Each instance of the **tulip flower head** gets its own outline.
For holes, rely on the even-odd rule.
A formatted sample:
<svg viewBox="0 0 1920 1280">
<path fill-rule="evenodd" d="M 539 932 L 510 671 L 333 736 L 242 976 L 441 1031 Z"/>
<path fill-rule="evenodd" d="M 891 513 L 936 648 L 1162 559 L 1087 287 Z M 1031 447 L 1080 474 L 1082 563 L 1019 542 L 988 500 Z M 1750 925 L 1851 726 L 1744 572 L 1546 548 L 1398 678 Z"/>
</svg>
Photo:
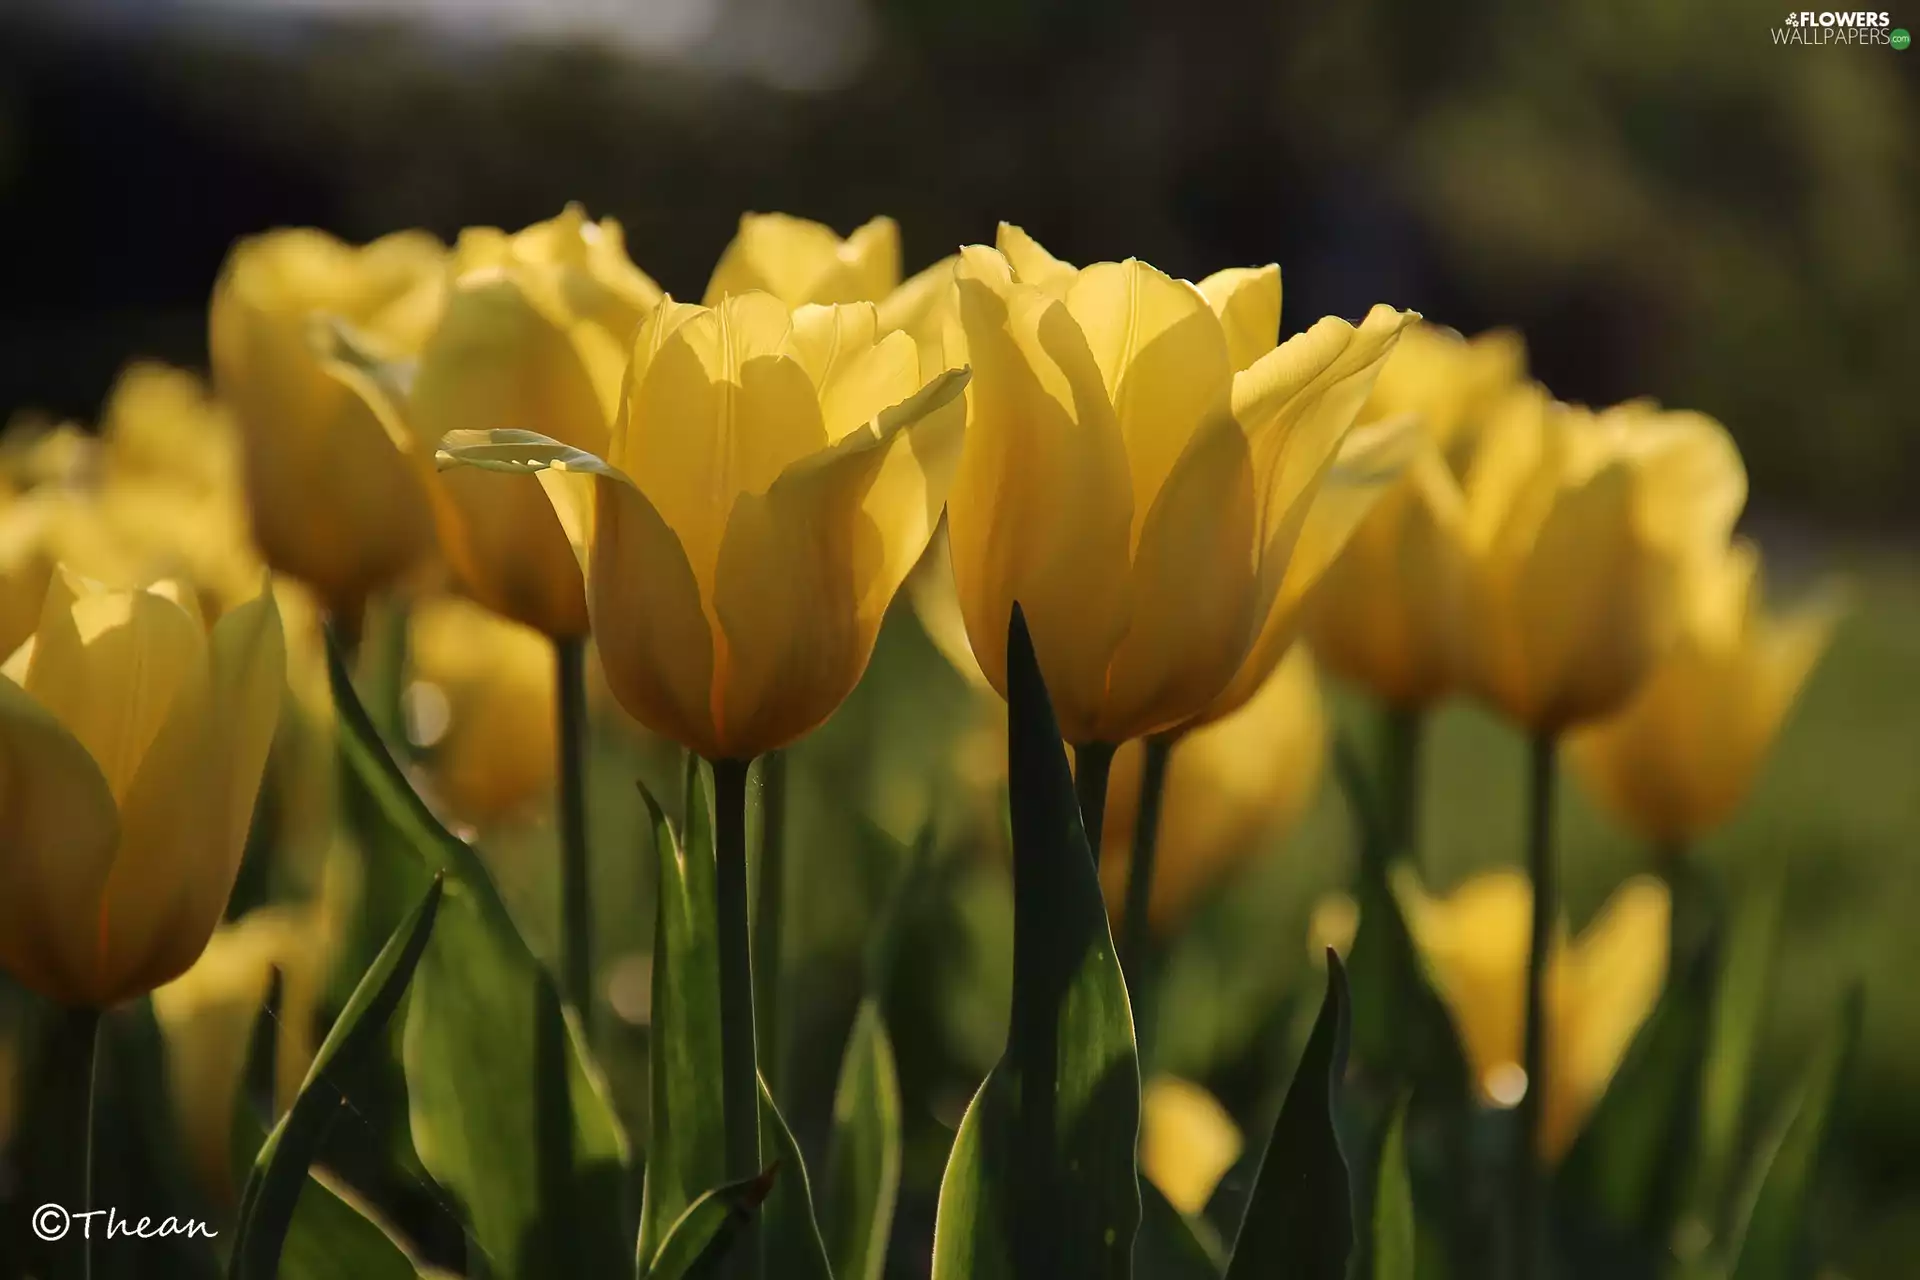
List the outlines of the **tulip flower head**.
<svg viewBox="0 0 1920 1280">
<path fill-rule="evenodd" d="M 1275 348 L 1281 294 L 1277 267 L 1223 271 L 1194 286 L 1134 260 L 1075 268 L 1054 258 L 1017 228 L 1002 225 L 997 250 L 968 247 L 957 270 L 960 311 L 971 363 L 967 439 L 948 512 L 955 578 L 972 646 L 989 681 L 1004 694 L 1007 623 L 1015 600 L 1023 606 L 1063 732 L 1074 742 L 1119 742 L 1224 714 L 1245 702 L 1284 655 L 1291 622 L 1275 616 L 1293 553 L 1362 402 L 1409 314 L 1378 306 L 1358 328 L 1331 317 Z"/>
<path fill-rule="evenodd" d="M 1747 490 L 1741 459 L 1723 427 L 1701 414 L 1664 411 L 1640 401 L 1597 413 L 1553 401 L 1537 386 L 1510 396 L 1483 433 L 1463 480 L 1464 532 L 1468 563 L 1460 642 L 1462 679 L 1471 689 L 1525 729 L 1550 733 L 1615 712 L 1630 699 L 1678 634 L 1689 566 L 1723 553 Z"/>
<path fill-rule="evenodd" d="M 961 418 L 939 410 L 956 401 L 968 375 L 954 369 L 923 385 L 915 343 L 903 333 L 881 334 L 872 304 L 789 308 L 768 294 L 747 292 L 710 308 L 662 301 L 637 332 L 607 458 L 596 458 L 549 441 L 494 435 L 450 438 L 449 461 L 588 472 L 594 477 L 588 587 L 595 640 L 611 692 L 641 724 L 711 759 L 745 759 L 789 743 L 819 725 L 849 693 L 865 667 L 887 604 L 930 540 L 958 458 Z"/>
<path fill-rule="evenodd" d="M 370 360 L 400 362 L 415 356 L 438 318 L 444 289 L 444 248 L 422 233 L 399 233 L 357 248 L 315 230 L 296 229 L 271 232 L 236 244 L 220 274 L 211 304 L 209 342 L 217 390 L 239 421 L 253 535 L 268 565 L 312 585 L 336 614 L 354 618 L 367 598 L 415 568 L 433 551 L 434 531 L 418 442 L 368 366 Z"/>
<path fill-rule="evenodd" d="M 1577 731 L 1569 740 L 1569 757 L 1593 797 L 1640 835 L 1665 850 L 1677 850 L 1724 821 L 1745 797 L 1800 689 L 1826 647 L 1838 615 L 1830 597 L 1779 618 L 1762 609 L 1759 555 L 1750 543 L 1737 542 L 1725 556 L 1708 561 L 1693 574 L 1681 638 L 1621 713 Z"/>
<path fill-rule="evenodd" d="M 171 583 L 135 590 L 112 590 L 62 570 L 55 573 L 34 638 L 8 661 L 0 698 L 0 963 L 25 985 L 66 1005 L 102 1008 L 151 990 L 185 971 L 199 956 L 223 913 L 238 867 L 284 688 L 285 656 L 279 618 L 270 593 L 230 611 L 208 630 L 191 595 Z"/>
<path fill-rule="evenodd" d="M 1140 1169 L 1178 1211 L 1193 1217 L 1201 1214 L 1219 1182 L 1238 1159 L 1244 1147 L 1244 1136 L 1218 1100 L 1198 1085 L 1169 1075 L 1149 1078 L 1142 1091 Z"/>
<path fill-rule="evenodd" d="M 702 303 L 710 308 L 726 297 L 751 292 L 768 292 L 788 306 L 882 301 L 900 281 L 901 251 L 898 225 L 890 217 L 875 217 L 843 239 L 827 225 L 783 214 L 743 214 L 738 230 L 714 268 Z"/>
</svg>

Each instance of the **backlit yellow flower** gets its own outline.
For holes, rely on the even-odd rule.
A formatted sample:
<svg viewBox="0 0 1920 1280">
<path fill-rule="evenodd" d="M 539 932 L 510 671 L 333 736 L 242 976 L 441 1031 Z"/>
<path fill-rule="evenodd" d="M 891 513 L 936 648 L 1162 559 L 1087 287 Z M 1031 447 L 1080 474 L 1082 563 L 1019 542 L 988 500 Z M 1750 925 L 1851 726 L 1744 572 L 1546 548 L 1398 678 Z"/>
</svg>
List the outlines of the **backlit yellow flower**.
<svg viewBox="0 0 1920 1280">
<path fill-rule="evenodd" d="M 1216 885 L 1263 845 L 1263 837 L 1291 827 L 1312 802 L 1320 783 L 1326 755 L 1325 718 L 1312 660 L 1304 648 L 1295 647 L 1251 701 L 1232 714 L 1182 737 L 1172 752 L 1167 773 L 1150 900 L 1150 922 L 1157 933 L 1171 932 Z M 1101 875 L 1109 906 L 1117 915 L 1124 900 L 1136 824 L 1144 745 L 1132 742 L 1117 752 L 1110 778 L 1102 840 Z"/>
<path fill-rule="evenodd" d="M 1623 884 L 1581 935 L 1569 942 L 1562 926 L 1553 941 L 1544 988 L 1548 1080 L 1542 1109 L 1541 1142 L 1543 1157 L 1557 1161 L 1569 1148 L 1658 998 L 1668 966 L 1669 893 L 1660 882 L 1642 876 Z M 1483 1100 L 1501 1106 L 1514 1106 L 1529 1086 L 1522 1065 L 1526 974 L 1533 894 L 1523 874 L 1504 869 L 1474 877 L 1441 899 L 1427 896 L 1410 876 L 1395 883 L 1410 929 L 1459 1032 Z"/>
<path fill-rule="evenodd" d="M 1220 1180 L 1241 1155 L 1245 1139 L 1235 1123 L 1218 1101 L 1202 1087 L 1181 1079 L 1162 1075 L 1148 1080 L 1142 1094 L 1140 1165 L 1142 1171 L 1175 1209 L 1192 1217 L 1201 1214 Z"/>
<path fill-rule="evenodd" d="M 191 595 L 169 584 L 141 590 L 110 590 L 61 570 L 53 578 L 36 635 L 10 659 L 0 685 L 0 962 L 25 985 L 67 1005 L 104 1007 L 146 992 L 184 972 L 199 955 L 220 918 L 239 866 L 257 789 L 281 705 L 285 660 L 279 617 L 269 594 L 229 612 L 208 630 Z"/>
<path fill-rule="evenodd" d="M 662 297 L 659 287 L 628 259 L 619 224 L 610 218 L 591 223 L 577 205 L 569 205 L 559 216 L 510 235 L 491 227 L 468 228 L 455 247 L 445 315 L 426 343 L 405 409 L 415 435 L 436 442 L 449 431 L 531 430 L 596 455 L 605 454 L 633 330 Z M 498 613 L 554 637 L 579 637 L 587 633 L 586 591 L 574 552 L 537 478 L 459 466 L 440 473 L 431 486 L 442 551 L 462 591 Z"/>
<path fill-rule="evenodd" d="M 1276 349 L 1280 281 L 1276 267 L 1223 271 L 1194 286 L 1135 260 L 1077 269 L 1054 258 L 1017 228 L 1002 225 L 998 251 L 969 247 L 958 269 L 960 307 L 974 378 L 969 390 L 967 440 L 948 511 L 955 579 L 973 648 L 988 679 L 1004 693 L 1007 625 L 1015 601 L 1023 606 L 1063 731 L 1074 742 L 1119 742 L 1228 712 L 1246 701 L 1284 655 L 1290 624 L 1274 616 L 1304 526 L 1378 369 L 1410 315 L 1378 306 L 1358 328 L 1329 317 Z"/>
<path fill-rule="evenodd" d="M 1450 460 L 1464 461 L 1487 418 L 1517 386 L 1525 368 L 1518 336 L 1499 330 L 1467 340 L 1450 331 L 1422 323 L 1405 330 L 1359 417 L 1363 422 L 1409 420 L 1417 427 L 1421 441 L 1399 481 L 1375 504 L 1310 595 L 1303 624 L 1323 666 L 1398 706 L 1421 706 L 1448 693 L 1454 681 L 1464 567 L 1465 508 Z"/>
<path fill-rule="evenodd" d="M 1827 644 L 1837 615 L 1829 600 L 1776 619 L 1762 609 L 1759 555 L 1750 544 L 1737 542 L 1725 557 L 1707 562 L 1693 575 L 1685 627 L 1678 642 L 1621 713 L 1579 731 L 1569 738 L 1569 758 L 1594 798 L 1643 837 L 1669 849 L 1684 845 L 1724 821 L 1746 795 L 1800 688 Z"/>
<path fill-rule="evenodd" d="M 244 444 L 244 470 L 254 536 L 268 564 L 313 585 L 334 612 L 353 617 L 370 594 L 394 582 L 431 554 L 434 530 L 420 455 L 431 461 L 432 442 L 415 440 L 369 362 L 402 361 L 416 356 L 440 315 L 446 269 L 443 246 L 423 233 L 399 233 L 357 249 L 315 230 L 292 228 L 244 240 L 234 247 L 216 284 L 210 314 L 210 350 L 218 391 L 237 416 Z"/>
<path fill-rule="evenodd" d="M 870 220 L 844 239 L 824 224 L 783 214 L 743 214 L 737 234 L 723 252 L 712 273 L 703 301 L 710 308 L 726 297 L 755 291 L 769 293 L 789 306 L 881 301 L 899 284 L 901 265 L 899 230 L 893 219 L 882 216 Z"/>
<path fill-rule="evenodd" d="M 1688 565 L 1723 553 L 1746 492 L 1745 473 L 1733 443 L 1721 425 L 1702 415 L 1633 402 L 1598 413 L 1553 401 L 1537 386 L 1511 395 L 1480 436 L 1464 478 L 1464 533 L 1468 560 L 1460 652 L 1462 677 L 1468 687 L 1528 731 L 1553 732 L 1618 711 L 1631 697 L 1678 634 Z"/>
</svg>

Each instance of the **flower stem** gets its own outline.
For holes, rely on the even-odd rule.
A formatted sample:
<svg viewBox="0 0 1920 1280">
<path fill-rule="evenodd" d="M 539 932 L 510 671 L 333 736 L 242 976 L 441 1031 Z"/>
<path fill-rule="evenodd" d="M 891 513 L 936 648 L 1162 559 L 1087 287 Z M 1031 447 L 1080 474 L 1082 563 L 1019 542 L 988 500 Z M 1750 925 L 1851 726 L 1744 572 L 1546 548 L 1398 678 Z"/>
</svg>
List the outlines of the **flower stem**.
<svg viewBox="0 0 1920 1280">
<path fill-rule="evenodd" d="M 1417 868 L 1419 857 L 1420 805 L 1422 791 L 1422 752 L 1427 717 L 1424 708 L 1394 706 L 1386 709 L 1383 792 L 1387 806 L 1388 840 L 1384 855 L 1389 860 L 1402 860 Z"/>
<path fill-rule="evenodd" d="M 1558 913 L 1558 887 L 1552 845 L 1557 755 L 1555 735 L 1543 731 L 1531 743 L 1528 820 L 1528 872 L 1532 887 L 1532 917 L 1526 979 L 1523 1058 L 1526 1086 L 1519 1103 L 1513 1167 L 1516 1182 L 1514 1248 L 1517 1275 L 1523 1280 L 1532 1280 L 1541 1273 L 1544 1252 L 1545 1174 L 1540 1155 L 1540 1138 L 1547 1092 L 1553 1083 L 1548 1078 L 1544 994 L 1554 926 Z"/>
<path fill-rule="evenodd" d="M 720 969 L 722 1095 L 727 1179 L 736 1181 L 761 1173 L 758 1084 L 745 819 L 750 760 L 714 760 L 716 888 Z M 758 1276 L 762 1269 L 758 1235 L 750 1230 L 734 1250 L 730 1276 Z"/>
<path fill-rule="evenodd" d="M 554 640 L 558 745 L 558 825 L 561 849 L 561 978 L 563 995 L 587 1028 L 591 1026 L 593 1003 L 593 924 L 587 814 L 587 714 L 585 641 L 579 636 Z"/>
<path fill-rule="evenodd" d="M 1091 855 L 1097 865 L 1100 860 L 1105 803 L 1111 766 L 1118 744 L 1091 742 L 1074 745 L 1074 776 L 1076 795 Z"/>
<path fill-rule="evenodd" d="M 1146 739 L 1130 858 L 1120 944 L 1120 952 L 1143 1058 L 1152 970 L 1150 913 L 1157 846 L 1171 754 L 1180 739 L 1171 733 Z"/>
<path fill-rule="evenodd" d="M 89 1062 L 84 1114 L 83 1180 L 82 1185 L 83 1211 L 90 1214 L 94 1208 L 98 1098 L 100 1082 L 102 1012 L 95 1009 L 74 1009 L 73 1014 L 77 1049 Z M 83 1280 L 92 1280 L 92 1236 L 89 1230 L 84 1232 L 81 1247 Z"/>
<path fill-rule="evenodd" d="M 752 947 L 760 962 L 755 971 L 754 999 L 757 1044 L 769 1090 L 778 1100 L 782 1061 L 781 986 L 782 927 L 785 890 L 785 820 L 787 785 L 787 753 L 775 750 L 759 758 L 760 812 L 756 894 Z"/>
</svg>

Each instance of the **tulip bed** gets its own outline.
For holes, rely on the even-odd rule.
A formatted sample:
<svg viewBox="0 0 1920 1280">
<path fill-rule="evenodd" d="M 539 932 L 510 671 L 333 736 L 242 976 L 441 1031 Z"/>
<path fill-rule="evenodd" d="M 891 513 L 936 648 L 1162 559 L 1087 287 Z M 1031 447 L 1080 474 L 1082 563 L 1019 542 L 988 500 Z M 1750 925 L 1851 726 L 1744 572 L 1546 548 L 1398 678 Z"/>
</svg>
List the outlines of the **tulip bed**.
<svg viewBox="0 0 1920 1280">
<path fill-rule="evenodd" d="M 107 1276 L 1047 1278 L 1791 1277 L 1815 1273 L 1808 1207 L 1862 1015 L 1853 997 L 1805 1052 L 1783 1113 L 1757 1118 L 1750 1077 L 1778 931 L 1780 892 L 1728 895 L 1694 849 L 1741 806 L 1839 616 L 1832 592 L 1773 610 L 1755 546 L 1733 533 L 1748 494 L 1738 450 L 1718 422 L 1640 400 L 1596 411 L 1554 400 L 1511 332 L 1466 336 L 1391 306 L 1282 333 L 1279 268 L 1230 268 L 1190 284 L 1136 260 L 1074 267 L 1013 225 L 902 282 L 897 228 L 880 218 L 848 236 L 787 216 L 747 216 L 697 306 L 668 298 L 628 256 L 619 225 L 571 209 L 535 227 L 344 244 L 314 230 L 273 231 L 236 246 L 212 292 L 210 387 L 180 371 L 134 366 L 97 431 L 7 439 L 0 516 L 0 964 L 31 1000 L 13 1076 L 0 1273 Z M 1192 1029 L 1269 979 L 1256 956 L 1174 965 L 1176 940 L 1251 848 L 1307 811 L 1326 773 L 1349 809 L 1350 876 L 1285 943 L 1305 977 L 1256 1024 Z M 1436 894 L 1421 877 L 1434 710 L 1470 698 L 1528 743 L 1514 795 L 1515 863 Z M 1562 769 L 1648 853 L 1581 930 L 1567 929 L 1556 818 Z M 36 1204 L 205 1221 L 211 1238 L 45 1240 L 23 1229 Z M 1206 1033 L 1251 1072 L 1219 1074 L 1249 1132 L 1183 1070 Z M 1366 694 L 1363 714 L 1331 714 L 1317 670 Z"/>
</svg>

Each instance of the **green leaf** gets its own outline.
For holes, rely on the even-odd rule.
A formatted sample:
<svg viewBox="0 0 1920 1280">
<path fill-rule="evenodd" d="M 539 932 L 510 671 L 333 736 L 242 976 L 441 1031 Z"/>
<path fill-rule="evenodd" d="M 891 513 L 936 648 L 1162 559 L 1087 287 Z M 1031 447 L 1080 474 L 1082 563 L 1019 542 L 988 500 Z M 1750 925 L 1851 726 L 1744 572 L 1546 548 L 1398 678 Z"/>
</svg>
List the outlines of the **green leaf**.
<svg viewBox="0 0 1920 1280">
<path fill-rule="evenodd" d="M 687 1280 L 716 1274 L 731 1245 L 749 1225 L 774 1184 L 777 1170 L 769 1170 L 753 1178 L 713 1189 L 696 1198 L 664 1233 L 662 1243 L 650 1260 L 643 1253 L 638 1274 L 641 1280 Z"/>
<path fill-rule="evenodd" d="M 870 998 L 859 1006 L 844 1056 L 834 1102 L 833 1129 L 827 1164 L 824 1229 L 835 1276 L 842 1280 L 881 1280 L 901 1174 L 901 1098 L 893 1051 L 879 1006 Z"/>
<path fill-rule="evenodd" d="M 1224 1251 L 1210 1224 L 1188 1217 L 1170 1203 L 1149 1178 L 1140 1179 L 1143 1214 L 1134 1254 L 1134 1275 L 1140 1280 L 1218 1280 L 1224 1266 Z"/>
<path fill-rule="evenodd" d="M 818 1226 L 810 1186 L 801 1152 L 762 1078 L 760 1084 L 762 1136 L 775 1180 L 762 1211 L 761 1244 L 770 1266 L 767 1273 L 777 1280 L 835 1280 Z"/>
<path fill-rule="evenodd" d="M 545 470 L 583 472 L 630 482 L 626 476 L 597 456 L 532 430 L 500 428 L 481 430 L 457 430 L 446 433 L 436 450 L 436 465 L 441 471 L 461 465 L 522 475 Z"/>
<path fill-rule="evenodd" d="M 1862 995 L 1857 987 L 1848 997 L 1837 1028 L 1822 1041 L 1773 1134 L 1755 1162 L 1754 1178 L 1734 1237 L 1737 1253 L 1730 1280 L 1790 1280 L 1814 1272 L 1807 1236 L 1807 1213 L 1840 1087 L 1859 1036 L 1862 1012 Z"/>
<path fill-rule="evenodd" d="M 1415 1280 L 1417 1272 L 1417 1228 L 1405 1150 L 1406 1107 L 1404 1103 L 1395 1113 L 1388 1129 L 1380 1160 L 1373 1209 L 1373 1280 Z"/>
<path fill-rule="evenodd" d="M 941 1183 L 932 1273 L 935 1280 L 995 1280 L 1010 1276 L 1089 1280 L 1128 1276 L 1143 1208 L 1134 1159 L 1140 1116 L 1140 1085 L 1130 1009 L 1061 739 L 1023 616 L 1015 607 L 1008 646 L 1009 765 L 1014 890 L 1014 980 L 1007 1048 L 968 1108 Z"/>
<path fill-rule="evenodd" d="M 550 976 L 526 946 L 476 852 L 440 826 L 387 754 L 353 691 L 336 647 L 329 643 L 329 664 L 339 716 L 347 797 L 380 853 L 447 876 L 448 892 L 410 993 L 402 1043 L 411 1135 L 420 1160 L 433 1179 L 459 1197 L 469 1218 L 471 1238 L 498 1279 L 559 1274 L 611 1275 L 632 1268 L 632 1224 L 627 1205 L 626 1143 L 577 1025 L 562 1005 Z"/>
<path fill-rule="evenodd" d="M 1734 912 L 1721 965 L 1703 1079 L 1698 1144 L 1689 1208 L 1706 1225 L 1721 1222 L 1733 1178 L 1733 1170 L 1746 1112 L 1746 1100 L 1759 1027 L 1767 1007 L 1770 974 L 1783 903 L 1782 881 L 1777 875 L 1760 890 L 1747 893 Z"/>
<path fill-rule="evenodd" d="M 328 1124 L 337 1113 L 345 1093 L 339 1082 L 352 1076 L 382 1044 L 382 1036 L 426 950 L 443 897 L 443 881 L 437 876 L 428 892 L 381 951 L 319 1049 L 301 1089 L 260 1150 L 241 1199 L 228 1275 L 245 1280 L 269 1280 L 278 1273 L 282 1246 Z"/>
<path fill-rule="evenodd" d="M 1272 1276 L 1303 1280 L 1343 1280 L 1353 1243 L 1353 1210 L 1347 1170 L 1335 1126 L 1337 1099 L 1346 1065 L 1348 1032 L 1348 994 L 1344 971 L 1336 954 L 1329 950 L 1327 993 L 1267 1144 L 1226 1274 L 1228 1280 L 1263 1280 Z"/>
<path fill-rule="evenodd" d="M 723 1102 L 722 1098 L 717 929 L 711 808 L 698 765 L 687 770 L 685 841 L 674 832 L 652 794 L 641 788 L 653 828 L 658 880 L 651 987 L 649 1136 L 639 1237 L 641 1256 L 651 1256 L 664 1242 L 670 1229 L 699 1197 L 725 1180 Z"/>
<path fill-rule="evenodd" d="M 413 1280 L 419 1273 L 418 1264 L 401 1245 L 352 1194 L 311 1171 L 303 1184 L 279 1260 L 278 1280 Z"/>
<path fill-rule="evenodd" d="M 1627 1238 L 1664 1243 L 1671 1235 L 1691 1158 L 1692 1135 L 1696 1132 L 1700 1081 L 1712 1014 L 1715 947 L 1698 948 L 1683 970 L 1669 982 L 1555 1176 L 1555 1193 L 1567 1213 L 1593 1215 L 1601 1227 Z"/>
</svg>

